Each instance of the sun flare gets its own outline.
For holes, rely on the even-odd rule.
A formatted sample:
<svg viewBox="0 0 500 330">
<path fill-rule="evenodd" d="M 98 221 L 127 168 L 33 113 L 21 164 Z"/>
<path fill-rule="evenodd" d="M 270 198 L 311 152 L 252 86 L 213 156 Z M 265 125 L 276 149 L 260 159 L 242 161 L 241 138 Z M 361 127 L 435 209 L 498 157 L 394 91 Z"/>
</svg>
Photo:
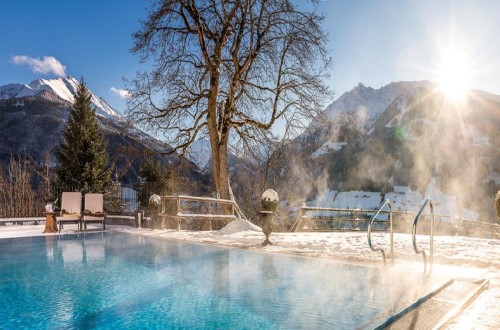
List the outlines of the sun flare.
<svg viewBox="0 0 500 330">
<path fill-rule="evenodd" d="M 470 64 L 466 57 L 459 53 L 455 52 L 450 52 L 444 56 L 443 55 L 442 62 L 438 69 L 436 79 L 439 87 L 448 99 L 455 103 L 460 103 L 465 100 L 469 91 L 470 71 Z"/>
</svg>

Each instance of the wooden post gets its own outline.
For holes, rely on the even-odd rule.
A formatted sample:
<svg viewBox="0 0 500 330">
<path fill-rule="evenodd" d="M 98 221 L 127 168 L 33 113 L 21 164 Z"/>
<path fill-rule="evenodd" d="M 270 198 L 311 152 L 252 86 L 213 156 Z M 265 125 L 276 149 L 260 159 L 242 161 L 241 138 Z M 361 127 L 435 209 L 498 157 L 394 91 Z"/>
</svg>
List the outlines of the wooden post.
<svg viewBox="0 0 500 330">
<path fill-rule="evenodd" d="M 210 218 L 208 218 L 209 226 L 209 231 L 212 231 L 212 219 Z M 211 206 L 211 202 L 208 202 L 208 214 L 212 214 Z"/>
<path fill-rule="evenodd" d="M 177 197 L 176 206 L 176 213 L 177 225 L 177 229 L 179 232 L 181 228 L 180 225 L 180 217 L 178 215 L 180 211 L 180 197 Z"/>
<path fill-rule="evenodd" d="M 165 207 L 166 199 L 164 197 L 160 197 L 161 199 L 161 211 L 160 216 L 162 219 L 162 228 L 164 231 L 165 227 Z"/>
</svg>

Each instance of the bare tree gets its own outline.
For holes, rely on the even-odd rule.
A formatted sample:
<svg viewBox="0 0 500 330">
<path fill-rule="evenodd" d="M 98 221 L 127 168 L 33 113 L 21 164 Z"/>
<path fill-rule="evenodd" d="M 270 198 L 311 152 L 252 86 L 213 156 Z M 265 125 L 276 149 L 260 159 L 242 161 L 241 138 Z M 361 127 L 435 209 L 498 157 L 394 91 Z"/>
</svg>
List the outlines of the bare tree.
<svg viewBox="0 0 500 330">
<path fill-rule="evenodd" d="M 31 182 L 34 172 L 32 167 L 26 157 L 14 158 L 12 155 L 10 161 L 5 169 L 0 164 L 0 205 L 2 205 L 0 212 L 0 217 L 22 217 L 31 216 L 39 212 L 42 203 L 38 200 L 35 192 L 32 187 Z"/>
<path fill-rule="evenodd" d="M 259 187 L 259 193 L 262 193 L 266 189 L 276 187 L 271 187 L 269 182 L 272 169 L 285 160 L 288 143 L 294 135 L 292 135 L 293 128 L 288 124 L 284 124 L 282 135 L 273 134 L 271 131 L 256 131 L 257 135 L 247 132 L 242 136 L 246 137 L 239 142 L 243 147 L 243 158 L 248 160 L 253 165 L 254 179 L 260 178 Z M 238 149 L 234 148 L 233 153 L 238 155 Z M 241 148 L 239 148 L 239 152 L 241 155 Z"/>
<path fill-rule="evenodd" d="M 310 117 L 322 108 L 325 97 L 331 93 L 324 83 L 331 61 L 325 48 L 327 37 L 320 25 L 324 17 L 316 13 L 314 4 L 309 6 L 313 11 L 301 11 L 290 0 L 199 0 L 159 0 L 154 2 L 147 19 L 143 21 L 141 29 L 134 34 L 135 45 L 132 52 L 141 56 L 141 62 L 153 64 L 150 71 L 138 72 L 135 78 L 127 83 L 132 95 L 129 99 L 129 116 L 140 124 L 163 133 L 176 151 L 184 151 L 201 134 L 208 134 L 211 146 L 212 169 L 217 192 L 222 198 L 228 198 L 229 192 L 227 156 L 229 146 L 238 136 L 245 140 L 249 131 L 256 130 L 268 130 L 279 120 L 303 117 Z"/>
</svg>

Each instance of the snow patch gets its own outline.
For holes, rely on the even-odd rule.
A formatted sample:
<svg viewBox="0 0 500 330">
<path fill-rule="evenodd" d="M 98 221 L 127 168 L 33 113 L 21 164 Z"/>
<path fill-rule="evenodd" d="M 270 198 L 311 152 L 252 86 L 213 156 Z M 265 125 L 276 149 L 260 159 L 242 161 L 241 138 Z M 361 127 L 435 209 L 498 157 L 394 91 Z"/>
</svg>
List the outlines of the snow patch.
<svg viewBox="0 0 500 330">
<path fill-rule="evenodd" d="M 279 198 L 277 192 L 271 189 L 267 189 L 262 195 L 261 199 L 264 201 L 276 202 L 277 203 L 279 202 Z"/>
<path fill-rule="evenodd" d="M 424 194 L 417 191 L 412 191 L 410 187 L 406 186 L 394 186 L 394 192 L 386 193 L 384 197 L 381 192 L 352 191 L 342 192 L 326 188 L 313 200 L 308 205 L 315 207 L 354 209 L 356 208 L 361 209 L 374 210 L 378 208 L 382 202 L 383 197 L 389 200 L 394 211 L 409 212 L 418 212 L 422 206 L 426 198 L 430 198 L 433 203 L 435 215 L 444 215 L 454 217 L 460 217 L 469 220 L 479 220 L 479 213 L 466 209 L 459 211 L 457 202 L 455 196 L 451 196 L 444 193 L 436 187 L 435 180 L 433 178 Z"/>
<path fill-rule="evenodd" d="M 418 211 L 421 207 L 424 200 L 424 196 L 417 191 L 411 191 L 410 187 L 397 186 L 401 189 L 396 190 L 395 188 L 395 192 L 387 193 L 384 197 L 389 200 L 392 206 L 393 211 L 414 212 Z"/>
<path fill-rule="evenodd" d="M 393 186 L 394 192 L 399 194 L 404 193 L 411 192 L 411 188 L 408 186 Z"/>
<path fill-rule="evenodd" d="M 248 221 L 243 219 L 239 219 L 231 222 L 223 228 L 213 234 L 218 235 L 228 235 L 249 231 L 253 231 L 262 232 L 262 229 L 254 224 Z"/>
<path fill-rule="evenodd" d="M 353 191 L 349 191 L 345 192 L 339 192 L 333 202 L 333 207 L 340 208 L 347 208 L 354 209 L 352 208 L 367 209 L 377 209 L 381 203 L 382 197 L 380 192 Z"/>
<path fill-rule="evenodd" d="M 310 204 L 315 207 L 340 208 L 344 208 L 353 209 L 357 208 L 362 209 L 376 209 L 380 205 L 382 196 L 380 192 L 351 191 L 341 192 L 325 188 Z"/>
<path fill-rule="evenodd" d="M 47 79 L 39 79 L 32 82 L 28 85 L 34 90 L 39 91 L 49 91 L 53 92 L 62 99 L 71 103 L 75 102 L 74 101 L 74 95 L 72 91 L 76 92 L 76 87 L 78 83 L 75 78 L 62 78 L 46 80 Z"/>
<path fill-rule="evenodd" d="M 347 146 L 347 142 L 339 142 L 327 141 L 310 156 L 310 158 L 315 159 L 320 156 L 329 152 L 332 150 L 337 151 L 341 150 L 346 144 Z"/>
</svg>

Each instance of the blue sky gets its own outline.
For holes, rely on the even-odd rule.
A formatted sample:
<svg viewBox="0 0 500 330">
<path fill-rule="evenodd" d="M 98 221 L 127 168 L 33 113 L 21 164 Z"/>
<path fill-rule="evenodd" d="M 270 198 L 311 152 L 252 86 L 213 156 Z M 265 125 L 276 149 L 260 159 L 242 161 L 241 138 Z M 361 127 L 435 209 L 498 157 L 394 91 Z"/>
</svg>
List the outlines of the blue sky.
<svg viewBox="0 0 500 330">
<path fill-rule="evenodd" d="M 391 82 L 402 80 L 437 80 L 446 72 L 453 71 L 453 80 L 466 79 L 468 87 L 500 94 L 500 1 L 473 1 L 457 0 L 453 1 L 407 0 L 397 1 L 371 0 L 341 1 L 325 0 L 320 2 L 320 11 L 326 14 L 324 25 L 330 36 L 329 46 L 334 63 L 329 84 L 335 92 L 335 99 L 361 82 L 367 86 L 378 88 Z M 90 89 L 107 100 L 113 107 L 123 112 L 126 108 L 125 101 L 112 91 L 124 88 L 123 78 L 133 78 L 137 70 L 141 69 L 138 57 L 130 54 L 129 50 L 132 46 L 131 34 L 139 29 L 139 19 L 144 18 L 149 1 L 131 0 L 118 1 L 104 0 L 35 0 L 9 1 L 0 1 L 0 85 L 14 82 L 27 83 L 38 78 L 56 78 L 59 73 L 84 78 Z M 39 72 L 33 72 L 37 64 Z"/>
</svg>

